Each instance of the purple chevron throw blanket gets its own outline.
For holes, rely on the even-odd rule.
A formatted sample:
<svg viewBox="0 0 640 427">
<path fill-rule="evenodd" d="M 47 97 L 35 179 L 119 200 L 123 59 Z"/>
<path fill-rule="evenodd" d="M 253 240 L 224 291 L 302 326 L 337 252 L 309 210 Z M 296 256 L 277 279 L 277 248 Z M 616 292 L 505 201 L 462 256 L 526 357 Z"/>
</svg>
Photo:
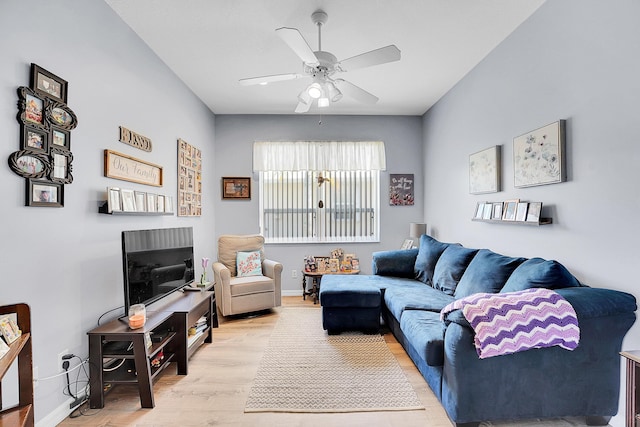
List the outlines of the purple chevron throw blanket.
<svg viewBox="0 0 640 427">
<path fill-rule="evenodd" d="M 475 331 L 474 343 L 480 359 L 501 355 L 509 354 L 534 348 L 558 346 L 568 350 L 573 350 L 578 347 L 580 334 L 576 313 L 572 306 L 561 296 L 552 290 L 540 288 L 533 288 L 522 291 L 497 294 L 491 293 L 479 293 L 454 301 L 442 309 L 440 317 L 444 319 L 445 315 L 453 310 L 460 309 Z"/>
</svg>

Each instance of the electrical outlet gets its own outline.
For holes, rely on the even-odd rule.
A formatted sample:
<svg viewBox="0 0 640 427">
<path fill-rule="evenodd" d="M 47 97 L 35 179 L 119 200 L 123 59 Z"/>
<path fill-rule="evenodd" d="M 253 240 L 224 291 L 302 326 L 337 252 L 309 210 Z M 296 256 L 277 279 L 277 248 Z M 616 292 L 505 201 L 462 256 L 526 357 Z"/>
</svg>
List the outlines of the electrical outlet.
<svg viewBox="0 0 640 427">
<path fill-rule="evenodd" d="M 39 381 L 38 382 L 39 374 L 39 370 L 37 366 L 34 366 L 33 369 L 33 387 L 37 389 L 38 385 Z"/>
<path fill-rule="evenodd" d="M 66 349 L 58 353 L 57 364 L 58 372 L 64 372 L 63 366 L 63 359 L 62 359 L 64 355 L 69 354 L 69 350 L 67 349 Z"/>
<path fill-rule="evenodd" d="M 297 270 L 292 270 L 291 275 L 292 278 L 296 278 L 298 277 L 297 272 Z"/>
</svg>

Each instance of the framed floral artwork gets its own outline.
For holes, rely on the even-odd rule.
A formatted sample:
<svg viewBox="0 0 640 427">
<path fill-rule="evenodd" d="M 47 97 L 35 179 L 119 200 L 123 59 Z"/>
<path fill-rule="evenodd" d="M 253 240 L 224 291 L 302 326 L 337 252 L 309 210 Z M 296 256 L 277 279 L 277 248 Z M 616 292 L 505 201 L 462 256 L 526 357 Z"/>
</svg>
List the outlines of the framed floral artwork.
<svg viewBox="0 0 640 427">
<path fill-rule="evenodd" d="M 470 194 L 477 194 L 492 193 L 500 191 L 501 171 L 500 162 L 501 164 L 501 146 L 496 145 L 470 155 L 469 158 L 469 190 Z"/>
<path fill-rule="evenodd" d="M 560 120 L 517 137 L 513 141 L 514 171 L 514 186 L 518 188 L 558 183 L 566 181 L 565 152 L 565 120 Z"/>
</svg>

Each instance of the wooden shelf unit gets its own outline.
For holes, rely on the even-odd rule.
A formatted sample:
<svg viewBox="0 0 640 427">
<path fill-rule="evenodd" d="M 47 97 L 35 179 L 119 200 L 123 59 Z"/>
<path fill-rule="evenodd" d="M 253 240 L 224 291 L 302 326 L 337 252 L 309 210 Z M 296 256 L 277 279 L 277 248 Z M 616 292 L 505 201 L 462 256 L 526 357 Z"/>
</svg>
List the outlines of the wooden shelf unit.
<svg viewBox="0 0 640 427">
<path fill-rule="evenodd" d="M 538 222 L 524 221 L 512 221 L 496 219 L 488 219 L 472 218 L 472 221 L 481 222 L 494 223 L 507 224 L 516 225 L 535 226 L 548 225 L 553 223 L 552 218 L 540 218 Z"/>
<path fill-rule="evenodd" d="M 17 405 L 2 409 L 1 405 L 2 401 L 1 388 L 0 389 L 0 426 L 34 426 L 33 389 L 33 380 L 30 308 L 26 303 L 0 306 L 0 317 L 12 313 L 16 313 L 18 326 L 22 332 L 21 336 L 9 345 L 10 349 L 0 360 L 0 384 L 6 373 L 16 360 L 18 364 L 18 376 L 19 400 Z"/>
<path fill-rule="evenodd" d="M 211 343 L 213 338 L 212 329 L 218 326 L 214 289 L 210 287 L 197 291 L 188 291 L 181 294 L 169 296 L 166 304 L 147 311 L 147 319 L 143 328 L 131 329 L 125 321 L 116 319 L 89 331 L 90 387 L 92 391 L 90 401 L 90 408 L 104 408 L 105 389 L 117 384 L 138 384 L 141 405 L 144 409 L 155 407 L 153 393 L 153 379 L 168 367 L 170 363 L 175 362 L 178 375 L 188 375 L 188 360 L 202 343 Z M 206 327 L 201 338 L 188 347 L 188 329 L 203 315 L 206 319 Z M 120 359 L 122 365 L 112 371 L 103 369 L 104 361 L 110 359 Z M 147 347 L 144 336 L 149 333 L 159 335 L 163 338 Z M 153 367 L 151 361 L 162 352 L 164 356 L 159 366 Z"/>
</svg>

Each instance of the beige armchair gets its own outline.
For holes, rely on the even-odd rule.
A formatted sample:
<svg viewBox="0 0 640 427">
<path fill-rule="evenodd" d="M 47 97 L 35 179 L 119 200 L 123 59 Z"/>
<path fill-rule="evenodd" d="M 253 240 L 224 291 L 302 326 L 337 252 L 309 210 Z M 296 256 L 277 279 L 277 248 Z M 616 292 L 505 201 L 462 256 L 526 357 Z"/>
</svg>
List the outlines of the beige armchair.
<svg viewBox="0 0 640 427">
<path fill-rule="evenodd" d="M 218 240 L 218 261 L 212 264 L 214 276 L 214 286 L 218 310 L 224 316 L 239 314 L 268 309 L 281 305 L 281 274 L 284 266 L 279 262 L 264 259 L 264 237 L 260 235 L 221 235 Z M 259 250 L 262 269 L 262 275 L 238 277 L 236 262 L 238 252 L 250 252 Z"/>
</svg>

